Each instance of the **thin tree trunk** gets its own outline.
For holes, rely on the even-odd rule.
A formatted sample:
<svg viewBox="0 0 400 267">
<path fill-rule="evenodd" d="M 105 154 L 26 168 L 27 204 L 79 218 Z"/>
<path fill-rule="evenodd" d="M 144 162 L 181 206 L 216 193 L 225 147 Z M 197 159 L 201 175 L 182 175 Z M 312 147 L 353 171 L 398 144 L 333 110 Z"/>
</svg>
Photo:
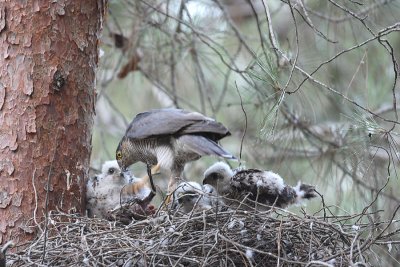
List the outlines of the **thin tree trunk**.
<svg viewBox="0 0 400 267">
<path fill-rule="evenodd" d="M 84 180 L 88 173 L 89 160 L 91 149 L 91 132 L 93 120 L 95 99 L 95 72 L 98 61 L 98 39 L 105 10 L 104 1 L 87 0 L 31 1 L 0 0 L 0 244 L 10 240 L 18 242 L 25 241 L 32 237 L 36 230 L 35 223 L 43 221 L 46 211 L 58 209 L 67 212 L 82 212 L 84 205 Z"/>
</svg>

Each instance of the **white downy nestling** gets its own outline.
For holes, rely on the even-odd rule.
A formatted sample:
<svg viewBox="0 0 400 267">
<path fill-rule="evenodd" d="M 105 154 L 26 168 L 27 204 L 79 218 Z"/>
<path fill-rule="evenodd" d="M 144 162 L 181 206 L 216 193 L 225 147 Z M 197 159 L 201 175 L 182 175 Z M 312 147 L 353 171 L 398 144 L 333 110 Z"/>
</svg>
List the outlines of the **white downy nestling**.
<svg viewBox="0 0 400 267">
<path fill-rule="evenodd" d="M 183 212 L 187 213 L 192 211 L 193 209 L 198 210 L 207 210 L 218 206 L 218 196 L 215 188 L 209 185 L 203 185 L 203 186 L 196 182 L 183 182 L 178 185 L 176 190 L 174 192 L 173 202 L 174 200 L 173 206 L 176 207 L 181 208 Z"/>
<path fill-rule="evenodd" d="M 103 164 L 101 173 L 87 180 L 86 202 L 87 202 L 86 208 L 90 217 L 107 218 L 109 214 L 109 211 L 116 209 L 122 204 L 127 203 L 137 199 L 145 211 L 150 203 L 151 199 L 145 203 L 140 203 L 140 201 L 145 199 L 152 192 L 148 184 L 149 177 L 138 178 L 133 176 L 128 172 L 122 172 L 116 160 L 111 161 L 107 161 Z"/>
<path fill-rule="evenodd" d="M 310 199 L 316 197 L 315 187 L 310 185 L 304 184 L 299 182 L 295 187 L 286 184 L 280 175 L 270 171 L 266 171 L 255 169 L 246 169 L 234 172 L 225 162 L 217 162 L 208 168 L 204 174 L 203 184 L 208 184 L 216 188 L 218 194 L 224 196 L 228 199 L 232 199 L 234 201 L 229 201 L 228 205 L 237 205 L 246 197 L 254 202 L 270 206 L 271 205 L 284 208 L 289 205 L 301 203 L 305 199 Z"/>
</svg>

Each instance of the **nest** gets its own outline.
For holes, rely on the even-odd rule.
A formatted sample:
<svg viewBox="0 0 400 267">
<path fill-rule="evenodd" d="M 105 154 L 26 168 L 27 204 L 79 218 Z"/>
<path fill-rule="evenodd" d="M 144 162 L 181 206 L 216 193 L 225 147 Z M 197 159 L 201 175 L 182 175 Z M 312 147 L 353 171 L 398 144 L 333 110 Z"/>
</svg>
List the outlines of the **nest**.
<svg viewBox="0 0 400 267">
<path fill-rule="evenodd" d="M 49 215 L 46 235 L 43 233 L 24 250 L 18 253 L 8 253 L 7 258 L 9 264 L 13 266 L 34 265 L 45 266 L 350 266 L 355 266 L 359 263 L 370 262 L 374 256 L 372 246 L 387 246 L 388 240 L 398 233 L 386 234 L 389 225 L 394 221 L 376 223 L 372 222 L 362 223 L 363 219 L 372 217 L 365 214 L 344 216 L 320 217 L 303 214 L 297 215 L 282 209 L 274 208 L 266 212 L 235 210 L 218 211 L 214 210 L 198 211 L 187 214 L 160 211 L 156 214 L 143 220 L 131 222 L 128 226 L 120 223 L 62 213 L 53 213 Z"/>
</svg>

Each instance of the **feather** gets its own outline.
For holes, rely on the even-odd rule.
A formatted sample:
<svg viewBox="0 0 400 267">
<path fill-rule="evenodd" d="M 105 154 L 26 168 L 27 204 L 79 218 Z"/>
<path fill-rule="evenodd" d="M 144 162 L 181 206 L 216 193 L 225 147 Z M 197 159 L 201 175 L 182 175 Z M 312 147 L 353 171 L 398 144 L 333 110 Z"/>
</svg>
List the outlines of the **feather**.
<svg viewBox="0 0 400 267">
<path fill-rule="evenodd" d="M 136 116 L 130 124 L 126 132 L 126 137 L 127 137 L 133 140 L 137 140 L 161 136 L 169 136 L 171 135 L 176 136 L 187 134 L 197 134 L 201 133 L 211 138 L 216 141 L 230 134 L 226 127 L 210 118 L 196 112 L 191 112 L 179 109 L 156 109 L 141 113 Z"/>
<path fill-rule="evenodd" d="M 86 195 L 86 208 L 90 217 L 96 217 L 108 219 L 109 211 L 120 207 L 120 205 L 131 201 L 135 199 L 139 200 L 143 200 L 150 194 L 151 190 L 148 185 L 149 176 L 146 176 L 140 179 L 133 176 L 128 172 L 122 173 L 116 161 L 106 161 L 102 167 L 102 173 L 90 178 L 87 182 L 86 186 L 87 190 Z M 157 167 L 153 167 L 152 174 L 158 171 Z"/>
<path fill-rule="evenodd" d="M 198 210 L 207 210 L 213 208 L 218 207 L 222 205 L 220 201 L 218 201 L 218 196 L 216 190 L 212 186 L 208 185 L 204 185 L 202 186 L 196 182 L 184 182 L 180 183 L 176 189 L 173 194 L 173 208 L 181 208 L 183 212 L 188 213 L 192 211 L 193 209 Z"/>
<path fill-rule="evenodd" d="M 225 150 L 215 142 L 205 137 L 196 135 L 185 135 L 178 138 L 177 141 L 182 143 L 180 144 L 184 146 L 184 147 L 201 156 L 209 155 L 213 155 L 229 159 L 236 159 L 235 157 Z"/>
<path fill-rule="evenodd" d="M 278 207 L 285 207 L 291 204 L 299 204 L 305 199 L 310 199 L 316 196 L 314 186 L 300 183 L 295 187 L 287 185 L 285 183 L 281 176 L 271 171 L 264 171 L 256 169 L 239 170 L 235 174 L 225 162 L 217 162 L 208 168 L 204 174 L 203 184 L 209 184 L 213 186 L 217 189 L 219 194 L 226 196 L 231 199 L 242 201 L 244 197 L 261 204 L 270 205 L 274 205 Z M 246 203 L 246 205 L 250 205 L 253 203 Z"/>
<path fill-rule="evenodd" d="M 218 145 L 218 141 L 224 137 L 231 134 L 226 127 L 212 119 L 197 112 L 192 112 L 179 109 L 156 109 L 138 114 L 130 124 L 124 136 L 117 147 L 116 154 L 120 167 L 124 170 L 131 165 L 139 161 L 146 163 L 148 166 L 158 164 L 164 169 L 168 170 L 171 173 L 167 191 L 171 192 L 176 186 L 177 179 L 181 177 L 186 163 L 191 161 L 198 160 L 201 156 L 208 155 L 213 155 L 230 159 L 235 159 L 235 157 Z"/>
</svg>

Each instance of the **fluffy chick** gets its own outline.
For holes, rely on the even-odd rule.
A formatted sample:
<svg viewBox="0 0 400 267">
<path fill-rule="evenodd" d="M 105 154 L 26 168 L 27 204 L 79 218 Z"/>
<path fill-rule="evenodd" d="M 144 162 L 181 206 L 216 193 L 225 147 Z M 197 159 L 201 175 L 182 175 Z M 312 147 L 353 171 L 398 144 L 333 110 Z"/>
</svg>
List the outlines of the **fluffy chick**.
<svg viewBox="0 0 400 267">
<path fill-rule="evenodd" d="M 120 209 L 121 205 L 134 202 L 133 204 L 123 210 L 122 213 L 127 212 L 129 216 L 135 218 L 133 215 L 137 214 L 141 216 L 145 216 L 154 213 L 154 207 L 150 203 L 154 196 L 148 184 L 149 178 L 148 176 L 141 178 L 134 177 L 130 172 L 122 172 L 116 160 L 108 161 L 103 164 L 101 173 L 87 180 L 86 188 L 87 186 L 86 199 L 86 207 L 89 217 L 95 217 L 107 219 L 113 219 L 110 215 L 110 211 L 114 211 Z M 152 169 L 153 174 L 159 170 L 156 169 Z M 122 216 L 121 212 L 117 211 L 119 215 Z"/>
<path fill-rule="evenodd" d="M 217 206 L 218 204 L 218 196 L 215 188 L 210 185 L 203 185 L 203 186 L 196 182 L 183 182 L 179 184 L 173 195 L 173 207 L 180 208 L 183 212 L 188 213 L 194 209 L 199 210 L 207 210 Z"/>
<path fill-rule="evenodd" d="M 93 217 L 106 218 L 108 210 L 115 208 L 121 201 L 126 201 L 126 199 L 121 199 L 121 191 L 124 186 L 129 183 L 131 178 L 129 175 L 122 173 L 120 169 L 116 160 L 111 161 L 107 161 L 103 164 L 101 173 L 93 177 L 89 178 L 86 185 L 87 189 L 86 194 L 86 206 L 88 213 L 88 217 Z"/>
<path fill-rule="evenodd" d="M 254 169 L 246 169 L 235 172 L 225 162 L 217 162 L 208 168 L 204 174 L 203 184 L 208 184 L 216 188 L 218 194 L 225 196 L 229 199 L 237 200 L 239 201 L 229 201 L 229 205 L 236 205 L 246 197 L 251 200 L 266 205 L 273 205 L 284 208 L 292 204 L 300 203 L 305 199 L 310 199 L 316 197 L 315 187 L 310 185 L 299 183 L 294 187 L 285 184 L 285 183 L 281 176 L 273 172 Z"/>
</svg>

